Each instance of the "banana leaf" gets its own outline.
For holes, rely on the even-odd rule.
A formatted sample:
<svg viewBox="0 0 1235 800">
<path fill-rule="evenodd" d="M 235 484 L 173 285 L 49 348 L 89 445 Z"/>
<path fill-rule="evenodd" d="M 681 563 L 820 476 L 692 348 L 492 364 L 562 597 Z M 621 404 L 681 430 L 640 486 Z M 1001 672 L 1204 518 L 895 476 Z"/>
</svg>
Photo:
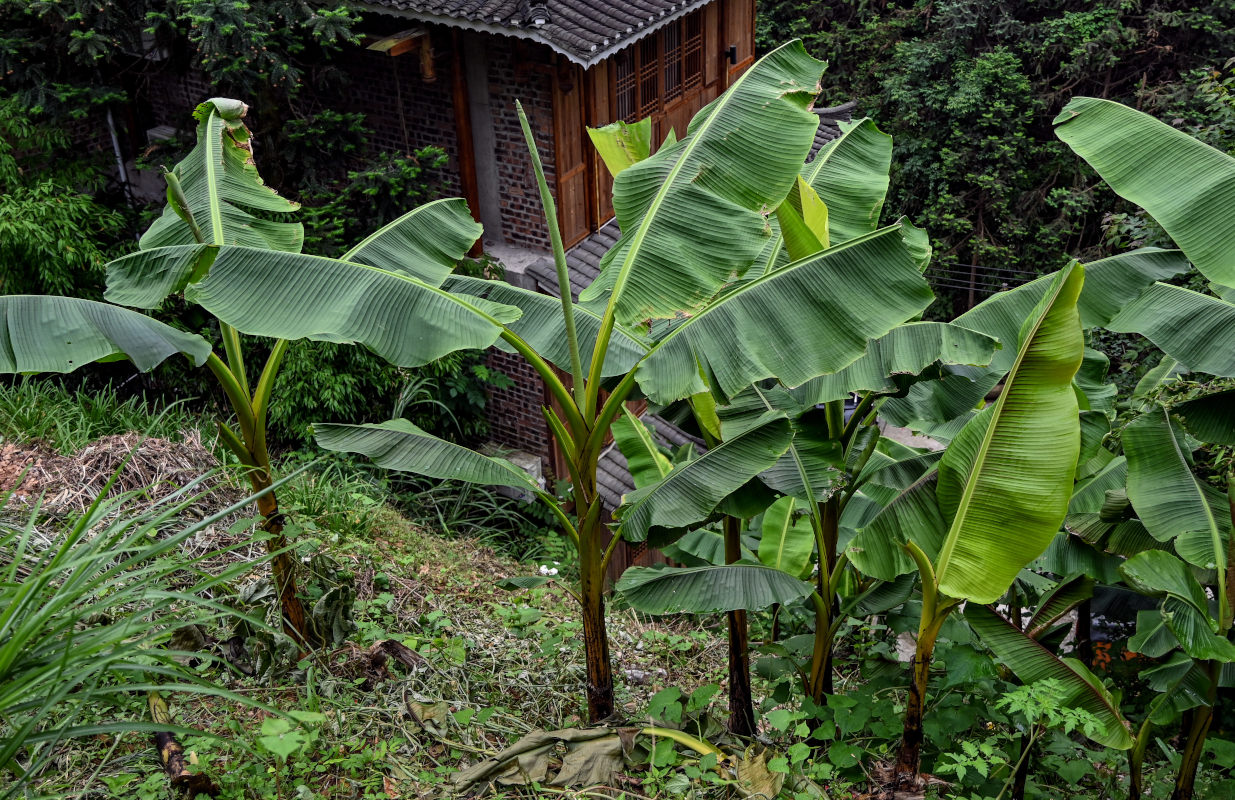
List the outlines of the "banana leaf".
<svg viewBox="0 0 1235 800">
<path fill-rule="evenodd" d="M 70 372 L 85 364 L 129 358 L 140 371 L 146 372 L 175 353 L 182 353 L 196 366 L 201 366 L 211 354 L 211 345 L 199 336 L 178 330 L 134 311 L 95 301 L 55 296 L 0 295 L 0 373 Z"/>
<path fill-rule="evenodd" d="M 614 516 L 619 522 L 618 533 L 629 541 L 644 541 L 653 528 L 677 529 L 700 522 L 707 518 L 723 499 L 776 461 L 789 445 L 791 434 L 789 422 L 782 417 L 772 417 L 764 424 L 717 446 L 695 459 L 676 466 L 658 481 L 628 494 Z"/>
<path fill-rule="evenodd" d="M 1062 701 L 1065 706 L 1087 711 L 1098 720 L 1098 728 L 1083 732 L 1092 740 L 1104 746 L 1125 750 L 1133 746 L 1133 739 L 1114 699 L 1097 678 L 1080 661 L 1059 658 L 988 607 L 971 603 L 965 609 L 965 618 L 979 635 L 982 641 L 1025 685 L 1052 678 L 1062 685 L 1065 695 Z"/>
<path fill-rule="evenodd" d="M 505 459 L 484 456 L 469 449 L 433 436 L 403 418 L 376 424 L 351 425 L 345 424 L 314 424 L 314 435 L 319 445 L 328 450 L 364 454 L 380 467 L 443 479 L 456 479 L 485 485 L 506 486 L 535 491 L 540 489 L 524 471 Z"/>
<path fill-rule="evenodd" d="M 660 565 L 652 567 L 629 567 L 615 585 L 615 591 L 634 608 L 648 614 L 723 612 L 742 609 L 753 611 L 798 600 L 812 592 L 812 585 L 780 570 L 758 564 L 738 564 L 679 568 Z"/>
<path fill-rule="evenodd" d="M 935 564 L 939 591 L 947 596 L 982 603 L 996 602 L 1023 568 L 1040 555 L 1053 540 L 1067 512 L 1080 443 L 1077 398 L 1071 383 L 1083 357 L 1084 343 L 1076 305 L 1084 280 L 1085 270 L 1076 263 L 1060 272 L 1048 293 L 1024 322 L 1017 359 L 994 406 L 970 422 L 951 444 L 940 461 L 937 497 L 950 527 Z"/>
<path fill-rule="evenodd" d="M 763 57 L 739 77 L 727 91 L 695 115 L 683 139 L 622 170 L 614 180 L 613 205 L 622 236 L 602 260 L 600 275 L 579 297 L 584 304 L 611 295 L 617 322 L 634 325 L 650 317 L 671 317 L 704 304 L 733 276 L 747 272 L 770 235 L 764 213 L 778 206 L 795 181 L 820 121 L 810 110 L 824 65 L 807 55 L 800 42 L 790 42 Z"/>
<path fill-rule="evenodd" d="M 674 327 L 654 345 L 637 369 L 636 379 L 651 401 L 664 404 L 711 389 L 728 399 L 755 382 L 772 376 L 788 386 L 797 386 L 819 375 L 843 369 L 865 352 L 867 343 L 921 312 L 930 301 L 932 293 L 905 251 L 897 226 L 893 226 L 828 249 L 738 287 Z M 699 374 L 700 364 L 708 380 Z"/>
<path fill-rule="evenodd" d="M 300 223 L 283 221 L 276 217 L 295 212 L 300 206 L 281 196 L 261 180 L 253 160 L 249 133 L 242 120 L 247 108 L 241 101 L 223 98 L 214 98 L 199 105 L 193 113 L 198 122 L 196 146 L 173 170 L 173 182 L 181 188 L 180 198 L 169 186 L 169 201 L 161 216 L 140 239 L 140 247 L 144 249 L 196 243 L 193 227 L 197 227 L 205 244 L 233 245 L 299 252 L 303 243 L 303 229 Z M 186 212 L 193 220 L 191 225 L 183 216 Z"/>
<path fill-rule="evenodd" d="M 1087 97 L 1073 98 L 1054 120 L 1056 134 L 1092 166 L 1116 193 L 1146 210 L 1166 231 L 1202 273 L 1211 280 L 1224 285 L 1235 285 L 1235 220 L 1228 212 L 1235 203 L 1235 159 L 1148 115 L 1112 101 Z"/>
</svg>

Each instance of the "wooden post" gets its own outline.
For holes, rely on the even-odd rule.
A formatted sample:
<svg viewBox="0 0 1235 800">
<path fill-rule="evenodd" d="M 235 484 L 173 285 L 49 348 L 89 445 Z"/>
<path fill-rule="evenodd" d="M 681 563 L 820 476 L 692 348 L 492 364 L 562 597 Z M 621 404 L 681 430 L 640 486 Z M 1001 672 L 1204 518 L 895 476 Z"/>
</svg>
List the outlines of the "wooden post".
<svg viewBox="0 0 1235 800">
<path fill-rule="evenodd" d="M 451 45 L 452 49 L 452 102 L 457 137 L 458 165 L 461 188 L 474 220 L 480 221 L 479 196 L 468 93 L 462 58 L 462 46 L 459 32 L 456 28 L 452 33 Z M 478 240 L 468 254 L 474 257 L 479 256 L 483 250 L 482 240 Z"/>
</svg>

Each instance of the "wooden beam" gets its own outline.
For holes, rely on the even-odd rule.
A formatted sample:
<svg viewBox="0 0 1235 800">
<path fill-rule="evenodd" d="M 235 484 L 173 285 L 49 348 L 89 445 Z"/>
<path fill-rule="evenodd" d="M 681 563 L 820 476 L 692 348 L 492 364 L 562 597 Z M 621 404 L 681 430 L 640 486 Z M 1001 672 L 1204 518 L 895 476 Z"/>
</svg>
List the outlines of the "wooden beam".
<svg viewBox="0 0 1235 800">
<path fill-rule="evenodd" d="M 462 56 L 462 44 L 459 32 L 456 28 L 452 33 L 452 103 L 457 138 L 458 166 L 462 192 L 474 219 L 480 222 L 479 194 L 468 91 Z M 479 238 L 468 254 L 477 257 L 483 252 L 483 242 Z"/>
</svg>

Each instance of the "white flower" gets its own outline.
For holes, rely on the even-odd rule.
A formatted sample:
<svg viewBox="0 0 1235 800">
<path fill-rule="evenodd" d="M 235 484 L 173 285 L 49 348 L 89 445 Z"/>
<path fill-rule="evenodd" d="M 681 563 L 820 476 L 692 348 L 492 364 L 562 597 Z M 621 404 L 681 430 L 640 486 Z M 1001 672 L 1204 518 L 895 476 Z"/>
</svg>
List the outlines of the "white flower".
<svg viewBox="0 0 1235 800">
<path fill-rule="evenodd" d="M 558 574 L 559 570 L 555 567 L 556 568 L 550 568 L 547 573 L 547 574 L 551 576 L 555 576 Z"/>
<path fill-rule="evenodd" d="M 539 573 L 543 576 L 549 575 L 549 568 L 545 565 L 541 565 L 539 568 Z"/>
</svg>

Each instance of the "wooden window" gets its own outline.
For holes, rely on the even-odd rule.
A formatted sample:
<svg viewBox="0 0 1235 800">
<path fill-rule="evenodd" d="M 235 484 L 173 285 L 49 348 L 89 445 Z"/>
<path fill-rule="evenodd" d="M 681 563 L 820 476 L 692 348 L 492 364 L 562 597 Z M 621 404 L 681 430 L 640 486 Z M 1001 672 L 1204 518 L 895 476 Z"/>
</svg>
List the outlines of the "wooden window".
<svg viewBox="0 0 1235 800">
<path fill-rule="evenodd" d="M 635 117 L 637 109 L 637 84 L 636 79 L 637 69 L 634 49 L 630 48 L 617 55 L 614 60 L 614 71 L 616 87 L 616 114 L 617 118 L 631 122 Z"/>
<path fill-rule="evenodd" d="M 673 21 L 665 27 L 662 33 L 664 44 L 663 60 L 664 68 L 664 99 L 666 103 L 681 97 L 683 90 L 683 80 L 682 69 L 683 65 L 682 32 L 682 19 Z"/>
<path fill-rule="evenodd" d="M 639 52 L 639 95 L 638 118 L 646 117 L 659 110 L 660 101 L 659 80 L 659 50 L 657 37 L 651 36 L 638 43 L 637 48 Z"/>
<path fill-rule="evenodd" d="M 614 92 L 616 118 L 630 122 L 668 110 L 687 94 L 703 85 L 703 12 L 697 11 L 673 21 L 657 32 L 614 56 Z"/>
<path fill-rule="evenodd" d="M 694 89 L 703 84 L 703 16 L 701 12 L 696 12 L 688 15 L 685 19 L 682 53 L 684 84 L 687 91 Z"/>
</svg>

